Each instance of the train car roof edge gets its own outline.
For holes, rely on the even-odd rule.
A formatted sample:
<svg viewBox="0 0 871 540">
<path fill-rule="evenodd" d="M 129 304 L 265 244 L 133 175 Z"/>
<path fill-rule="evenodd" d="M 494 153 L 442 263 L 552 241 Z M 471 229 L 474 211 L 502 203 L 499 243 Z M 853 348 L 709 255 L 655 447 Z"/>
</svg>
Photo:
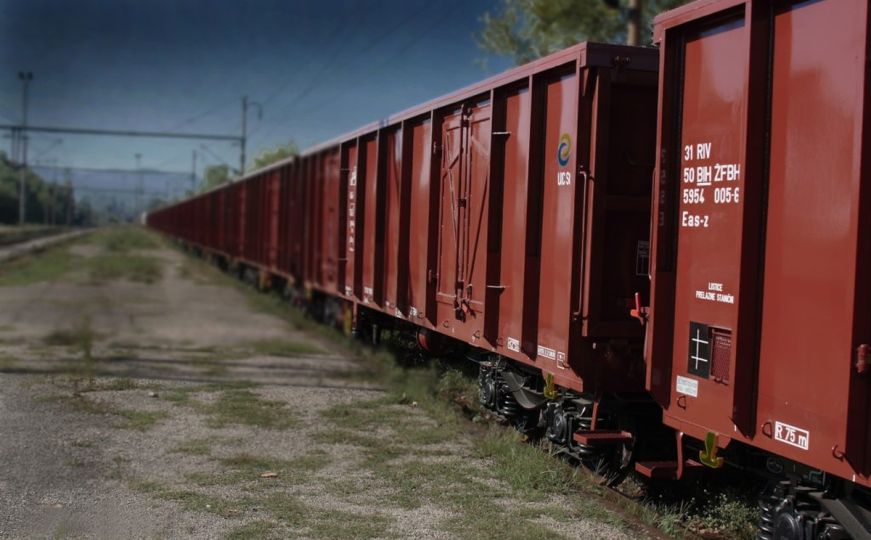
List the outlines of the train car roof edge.
<svg viewBox="0 0 871 540">
<path fill-rule="evenodd" d="M 655 48 L 593 42 L 582 42 L 575 45 L 520 66 L 515 67 L 493 76 L 384 118 L 370 123 L 306 149 L 298 156 L 289 157 L 261 168 L 253 170 L 233 180 L 229 183 L 243 181 L 289 164 L 300 157 L 305 157 L 339 145 L 343 142 L 400 122 L 417 117 L 431 110 L 440 108 L 480 94 L 490 88 L 510 83 L 523 77 L 551 69 L 579 56 L 583 66 L 607 66 L 612 64 L 614 50 L 624 49 L 636 53 L 644 50 L 649 51 L 650 59 L 649 65 L 633 66 L 637 69 L 647 69 L 653 71 L 658 70 L 658 54 Z M 229 184 L 224 184 L 208 192 L 220 189 Z"/>
</svg>

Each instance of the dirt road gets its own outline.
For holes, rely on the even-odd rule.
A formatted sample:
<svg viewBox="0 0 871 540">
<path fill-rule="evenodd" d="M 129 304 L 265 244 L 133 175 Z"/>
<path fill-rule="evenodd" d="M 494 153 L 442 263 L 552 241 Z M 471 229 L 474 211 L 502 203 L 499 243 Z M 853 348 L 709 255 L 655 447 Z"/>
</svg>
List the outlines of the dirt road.
<svg viewBox="0 0 871 540">
<path fill-rule="evenodd" d="M 536 471 L 496 457 L 516 449 L 485 448 L 450 418 L 432 414 L 364 375 L 361 365 L 336 336 L 301 328 L 276 313 L 275 302 L 233 284 L 229 278 L 136 229 L 104 230 L 36 256 L 0 266 L 0 482 L 0 537 L 123 538 L 258 538 L 262 537 L 361 538 L 625 538 L 641 534 L 594 500 L 557 493 L 533 480 Z"/>
</svg>

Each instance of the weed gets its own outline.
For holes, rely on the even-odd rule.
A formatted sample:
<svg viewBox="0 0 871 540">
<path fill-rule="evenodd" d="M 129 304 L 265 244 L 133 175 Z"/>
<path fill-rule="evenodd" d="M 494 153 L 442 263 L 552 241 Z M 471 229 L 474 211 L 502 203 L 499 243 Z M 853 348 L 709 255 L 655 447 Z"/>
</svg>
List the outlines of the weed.
<svg viewBox="0 0 871 540">
<path fill-rule="evenodd" d="M 271 515 L 274 518 L 289 526 L 297 527 L 302 525 L 308 513 L 307 508 L 299 501 L 294 497 L 284 492 L 273 493 L 258 501 Z"/>
<path fill-rule="evenodd" d="M 94 447 L 95 443 L 93 441 L 76 439 L 71 442 L 71 447 L 82 448 L 90 448 Z"/>
<path fill-rule="evenodd" d="M 252 391 L 245 389 L 223 390 L 215 402 L 201 407 L 202 411 L 212 415 L 209 424 L 213 427 L 223 427 L 233 424 L 249 425 L 273 429 L 286 429 L 297 425 L 297 419 L 283 402 L 262 399 Z"/>
<path fill-rule="evenodd" d="M 15 368 L 17 365 L 17 359 L 7 356 L 0 356 L 0 370 L 9 370 Z"/>
<path fill-rule="evenodd" d="M 99 230 L 92 234 L 89 240 L 93 243 L 100 245 L 108 251 L 112 252 L 125 253 L 131 251 L 137 251 L 157 249 L 160 245 L 153 235 L 145 229 L 137 226 L 118 226 Z"/>
<path fill-rule="evenodd" d="M 299 342 L 280 339 L 268 339 L 254 342 L 250 344 L 250 349 L 254 352 L 262 355 L 284 357 L 293 357 L 316 354 L 323 354 L 324 350 L 316 345 L 305 342 Z"/>
<path fill-rule="evenodd" d="M 275 526 L 271 522 L 264 520 L 255 520 L 234 529 L 229 532 L 225 538 L 228 540 L 247 540 L 255 538 L 260 539 L 267 538 Z"/>
<path fill-rule="evenodd" d="M 101 284 L 109 281 L 126 279 L 135 282 L 151 284 L 159 280 L 162 274 L 162 268 L 159 260 L 149 256 L 132 255 L 125 253 L 107 252 L 87 259 L 87 266 L 89 274 L 89 279 L 92 284 Z"/>
<path fill-rule="evenodd" d="M 329 464 L 329 457 L 321 452 L 315 452 L 290 460 L 267 457 L 253 456 L 249 454 L 239 454 L 226 458 L 222 458 L 217 460 L 221 467 L 220 471 L 213 473 L 196 473 L 187 475 L 188 479 L 201 486 L 228 485 L 233 485 L 247 482 L 258 481 L 263 473 L 268 472 L 277 474 L 276 479 L 270 480 L 270 484 L 277 482 L 281 485 L 290 485 L 298 483 Z"/>
<path fill-rule="evenodd" d="M 50 396 L 44 399 L 48 401 L 54 401 L 63 403 L 75 410 L 82 413 L 117 417 L 121 420 L 115 427 L 142 431 L 146 431 L 152 427 L 160 420 L 169 417 L 168 413 L 161 411 L 143 411 L 128 409 L 118 409 L 103 401 L 90 399 L 81 394 L 74 394 L 70 396 Z"/>
<path fill-rule="evenodd" d="M 81 459 L 73 457 L 74 458 L 67 458 L 64 463 L 69 467 L 82 467 L 86 464 Z"/>
<path fill-rule="evenodd" d="M 42 251 L 26 255 L 3 264 L 0 268 L 0 286 L 26 286 L 34 283 L 59 281 L 64 275 L 72 272 L 81 263 L 81 258 L 70 253 L 67 245 L 55 245 Z"/>
<path fill-rule="evenodd" d="M 383 538 L 386 534 L 392 521 L 386 517 L 369 513 L 363 514 L 339 511 L 331 511 L 329 512 L 321 512 L 314 523 L 310 527 L 311 534 L 314 538 L 335 539 L 352 538 L 356 539 L 375 538 Z"/>
<path fill-rule="evenodd" d="M 198 456 L 208 456 L 211 452 L 211 445 L 213 441 L 212 439 L 193 439 L 184 441 L 171 450 L 172 452 Z"/>
<path fill-rule="evenodd" d="M 143 411 L 122 409 L 113 412 L 125 420 L 117 426 L 124 429 L 130 429 L 142 431 L 146 431 L 152 427 L 156 422 L 169 416 L 165 411 Z"/>
<path fill-rule="evenodd" d="M 579 488 L 599 492 L 591 483 L 582 481 L 577 471 L 563 462 L 544 453 L 533 444 L 521 444 L 521 435 L 494 425 L 477 447 L 478 456 L 492 460 L 494 464 L 493 470 L 499 478 L 512 487 L 515 492 L 529 499 L 540 499 L 545 493 L 566 494 Z"/>
</svg>

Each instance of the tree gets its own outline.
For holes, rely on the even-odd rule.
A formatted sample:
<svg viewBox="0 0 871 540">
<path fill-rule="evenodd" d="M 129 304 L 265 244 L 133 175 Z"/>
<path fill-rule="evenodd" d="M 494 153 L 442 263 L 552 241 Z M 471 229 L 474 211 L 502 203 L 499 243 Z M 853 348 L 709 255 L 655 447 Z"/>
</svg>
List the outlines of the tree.
<svg viewBox="0 0 871 540">
<path fill-rule="evenodd" d="M 206 167 L 204 172 L 203 179 L 199 188 L 199 192 L 204 192 L 217 187 L 230 181 L 230 173 L 229 166 L 225 164 L 220 165 L 214 165 Z"/>
<path fill-rule="evenodd" d="M 657 13 L 683 4 L 689 0 L 504 0 L 503 8 L 497 13 L 486 12 L 481 19 L 483 28 L 476 36 L 479 46 L 487 52 L 512 56 L 518 65 L 585 40 L 621 43 L 626 43 L 628 24 L 636 7 L 640 11 L 641 27 L 641 44 L 648 44 L 653 16 Z"/>
<path fill-rule="evenodd" d="M 258 169 L 287 158 L 299 155 L 299 150 L 297 144 L 292 140 L 287 143 L 282 145 L 277 145 L 276 147 L 262 151 L 254 160 L 253 165 L 254 169 Z"/>
</svg>

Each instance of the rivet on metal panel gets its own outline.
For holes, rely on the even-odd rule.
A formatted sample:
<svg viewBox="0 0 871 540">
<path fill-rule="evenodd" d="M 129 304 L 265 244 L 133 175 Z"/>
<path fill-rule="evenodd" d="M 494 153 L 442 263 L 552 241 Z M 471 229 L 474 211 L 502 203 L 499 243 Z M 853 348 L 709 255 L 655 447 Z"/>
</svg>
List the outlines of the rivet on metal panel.
<svg viewBox="0 0 871 540">
<path fill-rule="evenodd" d="M 444 328 L 448 328 L 449 326 L 449 322 L 448 320 L 444 320 L 442 324 L 442 325 Z"/>
<path fill-rule="evenodd" d="M 676 403 L 677 403 L 678 407 L 685 409 L 687 408 L 687 400 L 686 396 L 680 395 L 682 396 L 679 396 Z"/>
<path fill-rule="evenodd" d="M 839 445 L 835 444 L 832 448 L 832 454 L 835 459 L 842 461 L 845 459 L 845 453 L 839 449 Z"/>
<path fill-rule="evenodd" d="M 763 434 L 764 435 L 770 438 L 772 437 L 773 433 L 773 426 L 771 421 L 765 421 L 761 426 L 761 430 Z"/>
</svg>

